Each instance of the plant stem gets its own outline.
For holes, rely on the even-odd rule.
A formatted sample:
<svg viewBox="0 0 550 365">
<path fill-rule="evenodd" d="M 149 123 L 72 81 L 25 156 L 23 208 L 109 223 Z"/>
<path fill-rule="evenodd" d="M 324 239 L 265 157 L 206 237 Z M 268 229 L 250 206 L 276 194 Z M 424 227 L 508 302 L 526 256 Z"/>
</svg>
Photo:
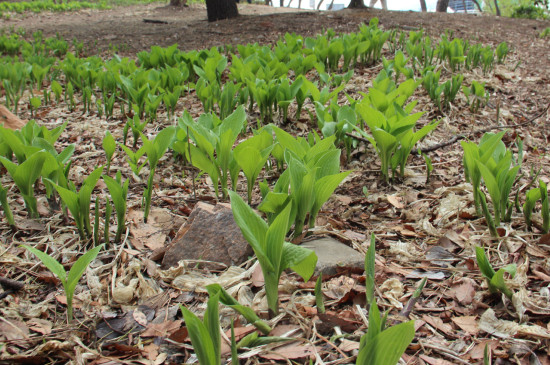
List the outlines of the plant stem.
<svg viewBox="0 0 550 365">
<path fill-rule="evenodd" d="M 145 195 L 144 198 L 145 202 L 144 217 L 144 223 L 147 223 L 148 215 L 149 215 L 151 199 L 153 186 L 154 170 L 154 168 L 151 168 L 151 169 L 147 183 L 147 187 L 145 191 Z"/>
</svg>

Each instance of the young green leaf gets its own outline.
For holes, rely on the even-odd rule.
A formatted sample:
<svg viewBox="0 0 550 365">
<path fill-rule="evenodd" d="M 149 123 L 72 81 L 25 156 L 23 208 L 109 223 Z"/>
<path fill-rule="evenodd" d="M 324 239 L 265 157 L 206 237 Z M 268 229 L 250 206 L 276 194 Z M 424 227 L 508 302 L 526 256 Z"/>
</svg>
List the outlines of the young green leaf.
<svg viewBox="0 0 550 365">
<path fill-rule="evenodd" d="M 67 316 L 68 322 L 71 322 L 73 318 L 73 308 L 72 304 L 75 288 L 84 272 L 88 266 L 97 256 L 103 245 L 98 246 L 85 253 L 72 266 L 68 274 L 67 273 L 62 265 L 50 256 L 43 252 L 27 245 L 21 245 L 25 248 L 38 257 L 42 262 L 52 273 L 58 277 L 62 284 L 66 295 L 67 303 Z"/>
</svg>

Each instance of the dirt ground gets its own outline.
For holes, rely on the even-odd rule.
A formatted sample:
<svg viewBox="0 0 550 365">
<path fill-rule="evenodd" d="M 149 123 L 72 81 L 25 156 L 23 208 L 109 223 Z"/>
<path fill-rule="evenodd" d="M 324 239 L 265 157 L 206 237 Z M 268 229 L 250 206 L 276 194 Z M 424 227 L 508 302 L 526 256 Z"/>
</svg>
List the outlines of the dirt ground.
<svg viewBox="0 0 550 365">
<path fill-rule="evenodd" d="M 406 287 L 399 300 L 407 300 L 424 273 L 430 278 L 414 311 L 417 327 L 417 339 L 404 357 L 408 364 L 433 365 L 480 363 L 486 343 L 492 348 L 496 364 L 549 364 L 548 353 L 550 307 L 545 291 L 550 281 L 550 236 L 526 231 L 520 214 L 514 215 L 514 223 L 507 226 L 506 237 L 496 243 L 489 238 L 485 220 L 468 215 L 473 206 L 465 187 L 460 144 L 456 143 L 433 150 L 430 155 L 435 169 L 430 183 L 425 183 L 425 163 L 419 156 L 411 157 L 411 175 L 394 185 L 385 184 L 378 178 L 379 163 L 373 151 L 362 145 L 352 154 L 352 162 L 344 167 L 355 170 L 325 206 L 317 222 L 325 231 L 315 234 L 328 234 L 364 253 L 370 234 L 374 232 L 377 238 L 376 283 L 381 284 L 397 277 Z M 482 133 L 474 133 L 490 125 L 497 131 L 505 123 L 510 131 L 505 139 L 507 146 L 513 146 L 516 135 L 523 139 L 526 153 L 520 189 L 527 189 L 530 170 L 541 168 L 540 178 L 550 184 L 550 113 L 550 37 L 539 39 L 539 33 L 550 25 L 550 21 L 520 20 L 481 15 L 390 12 L 373 9 L 323 12 L 271 8 L 261 5 L 239 4 L 240 18 L 207 23 L 205 6 L 175 8 L 156 3 L 99 11 L 86 10 L 70 13 L 49 13 L 16 15 L 0 22 L 0 29 L 25 29 L 28 36 L 39 29 L 48 37 L 58 33 L 65 38 L 84 42 L 87 54 L 109 53 L 115 48 L 120 55 L 131 56 L 154 45 L 169 46 L 176 43 L 184 50 L 253 42 L 271 44 L 288 31 L 310 36 L 332 27 L 337 33 L 355 31 L 359 25 L 377 16 L 383 29 L 423 30 L 435 38 L 450 29 L 454 36 L 492 46 L 507 41 L 511 49 L 509 59 L 488 76 L 478 71 L 464 71 L 465 79 L 485 82 L 490 95 L 489 105 L 476 114 L 471 113 L 463 97 L 445 113 L 438 112 L 421 87 L 414 96 L 420 102 L 414 111 L 425 111 L 422 122 L 441 118 L 440 127 L 423 142 L 425 146 L 443 142 L 460 133 L 477 140 Z M 83 354 L 95 359 L 97 354 L 88 348 L 102 348 L 101 355 L 115 363 L 135 350 L 135 337 L 129 336 L 128 346 L 105 347 L 91 338 L 97 335 L 95 317 L 100 307 L 106 324 L 110 318 L 134 315 L 118 308 L 107 310 L 109 301 L 101 296 L 110 290 L 103 287 L 88 309 L 82 308 L 82 342 L 67 338 L 59 328 L 62 318 L 51 319 L 53 313 L 63 313 L 62 301 L 56 297 L 60 286 L 48 285 L 43 273 L 34 273 L 36 263 L 23 262 L 24 253 L 17 243 L 65 242 L 73 248 L 77 234 L 44 206 L 42 226 L 37 228 L 26 220 L 30 227 L 13 235 L 2 221 L 0 229 L 0 274 L 13 279 L 30 278 L 29 271 L 38 278 L 17 300 L 30 309 L 42 304 L 43 317 L 55 323 L 54 331 L 45 335 L 46 339 L 64 341 L 59 351 L 49 350 L 49 359 L 73 359 Z M 175 303 L 196 303 L 204 300 L 204 293 L 183 292 L 159 278 L 148 241 L 139 247 L 138 231 L 145 237 L 140 204 L 143 182 L 131 182 L 128 248 L 105 250 L 103 260 L 116 262 L 116 270 L 109 267 L 101 275 L 101 285 L 115 287 L 115 277 L 131 279 L 141 271 L 131 266 L 135 257 L 161 287 L 153 291 Z M 125 117 L 106 119 L 79 110 L 68 112 L 65 103 L 40 109 L 38 121 L 48 126 L 58 125 L 64 120 L 71 120 L 61 139 L 62 143 L 77 143 L 74 175 L 85 176 L 91 166 L 105 163 L 100 141 L 108 128 L 119 141 Z M 473 245 L 492 247 L 493 261 L 499 264 L 517 263 L 521 279 L 512 283 L 514 290 L 522 293 L 526 312 L 525 326 L 515 335 L 500 337 L 487 328 L 481 330 L 476 326 L 490 309 L 494 309 L 503 326 L 518 320 L 512 305 L 490 295 L 471 254 Z M 192 196 L 190 171 L 168 162 L 158 172 L 159 178 L 153 202 L 153 207 L 167 209 L 185 220 L 196 201 Z M 353 313 L 357 298 L 364 297 L 364 279 L 352 272 L 328 278 L 326 284 L 332 294 L 333 327 L 345 323 L 358 327 L 363 322 Z M 327 363 L 351 363 L 352 349 L 344 343 L 337 349 L 323 336 L 313 340 Z M 359 66 L 345 91 L 353 96 L 366 92 L 370 81 L 382 68 L 378 65 Z M 43 340 L 34 336 L 31 341 L 12 340 L 6 348 L 26 359 L 44 356 L 33 349 Z M 312 307 L 305 306 L 292 318 L 286 317 L 281 323 L 298 327 L 296 317 L 305 316 L 303 338 L 310 338 Z M 187 109 L 194 117 L 203 112 L 199 100 L 191 92 L 180 101 L 177 115 Z M 198 199 L 212 198 L 213 192 L 204 175 L 197 185 Z M 310 129 L 307 117 L 286 125 L 299 135 Z M 139 356 L 164 349 L 150 342 Z M 126 177 L 132 175 L 121 154 L 116 155 Z M 434 259 L 443 251 L 450 266 L 441 265 Z M 167 125 L 172 123 L 163 112 L 157 123 Z M 28 109 L 21 108 L 21 118 L 31 118 Z M 170 240 L 178 228 L 170 227 L 166 240 Z M 458 209 L 445 212 L 445 207 L 463 203 Z M 536 354 L 540 362 L 529 362 L 530 353 Z M 11 252 L 16 259 L 7 262 L 5 252 Z M 143 19 L 163 21 L 168 24 L 153 24 Z M 385 309 L 399 308 L 387 301 Z M 393 288 L 384 288 L 386 299 Z M 20 200 L 18 215 L 24 216 Z M 163 245 L 164 239 L 152 243 Z"/>
<path fill-rule="evenodd" d="M 541 31 L 550 25 L 550 21 L 501 18 L 488 15 L 430 13 L 385 11 L 374 9 L 347 9 L 335 12 L 302 10 L 287 8 L 275 8 L 263 5 L 239 4 L 240 17 L 233 19 L 208 23 L 205 6 L 200 4 L 176 8 L 164 4 L 154 3 L 127 7 L 117 7 L 111 10 L 85 10 L 67 13 L 49 13 L 16 15 L 8 20 L 2 20 L 0 29 L 26 29 L 29 36 L 35 31 L 40 30 L 47 36 L 54 36 L 58 33 L 66 39 L 76 39 L 85 43 L 89 54 L 116 49 L 120 55 L 132 55 L 143 50 L 149 50 L 152 45 L 167 46 L 177 43 L 182 50 L 200 49 L 229 44 L 242 44 L 258 42 L 262 44 L 272 43 L 287 32 L 310 36 L 332 27 L 337 32 L 356 31 L 359 25 L 377 16 L 383 29 L 423 30 L 430 36 L 439 36 L 447 30 L 452 31 L 454 36 L 491 45 L 506 41 L 521 58 L 520 69 L 524 70 L 526 77 L 541 75 L 541 85 L 548 84 L 548 73 L 539 71 L 550 69 L 550 57 L 548 42 L 537 39 Z M 167 24 L 148 23 L 143 20 L 154 20 L 166 22 Z M 550 91 L 543 87 L 541 91 L 547 96 Z"/>
</svg>

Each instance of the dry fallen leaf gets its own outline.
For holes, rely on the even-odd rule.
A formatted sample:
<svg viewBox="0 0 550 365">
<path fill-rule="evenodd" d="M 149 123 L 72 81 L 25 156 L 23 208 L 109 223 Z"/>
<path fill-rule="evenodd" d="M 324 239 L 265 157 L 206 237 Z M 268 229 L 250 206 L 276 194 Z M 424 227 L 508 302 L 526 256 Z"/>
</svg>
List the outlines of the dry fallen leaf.
<svg viewBox="0 0 550 365">
<path fill-rule="evenodd" d="M 488 308 L 481 317 L 479 324 L 480 329 L 494 336 L 505 338 L 509 338 L 518 335 L 526 337 L 530 337 L 550 339 L 550 332 L 545 328 L 535 325 L 527 325 L 505 320 L 498 319 L 493 309 Z"/>
<path fill-rule="evenodd" d="M 169 337 L 178 330 L 179 330 L 183 322 L 182 320 L 178 320 L 174 321 L 166 321 L 162 323 L 148 323 L 146 330 L 140 335 L 143 337 Z"/>
<path fill-rule="evenodd" d="M 395 195 L 388 195 L 387 198 L 388 202 L 398 209 L 402 209 L 405 208 L 405 204 L 403 203 L 402 198 Z"/>
<path fill-rule="evenodd" d="M 269 351 L 269 353 L 262 353 L 258 355 L 266 360 L 285 361 L 295 359 L 313 358 L 315 351 L 314 347 L 309 344 L 301 345 L 303 344 L 288 344 Z"/>
<path fill-rule="evenodd" d="M 454 323 L 464 331 L 473 336 L 477 335 L 479 333 L 479 329 L 477 321 L 476 316 L 465 316 L 461 317 L 452 317 L 451 319 L 453 323 Z"/>
</svg>

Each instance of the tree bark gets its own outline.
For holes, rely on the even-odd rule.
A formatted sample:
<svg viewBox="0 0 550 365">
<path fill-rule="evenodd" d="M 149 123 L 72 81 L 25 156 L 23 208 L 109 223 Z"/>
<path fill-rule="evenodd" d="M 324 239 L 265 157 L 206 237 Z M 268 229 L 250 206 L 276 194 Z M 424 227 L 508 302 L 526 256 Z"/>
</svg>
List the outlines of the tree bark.
<svg viewBox="0 0 550 365">
<path fill-rule="evenodd" d="M 235 0 L 206 0 L 207 13 L 209 22 L 237 17 L 239 15 L 237 7 Z"/>
<path fill-rule="evenodd" d="M 363 0 L 351 0 L 350 5 L 349 3 L 348 8 L 366 8 L 365 4 L 364 4 Z"/>
<path fill-rule="evenodd" d="M 436 12 L 447 12 L 447 11 L 449 0 L 438 0 L 437 3 L 436 8 Z"/>
<path fill-rule="evenodd" d="M 170 6 L 175 6 L 177 7 L 181 6 L 181 0 L 170 0 Z"/>
<path fill-rule="evenodd" d="M 424 0 L 420 0 L 420 3 L 422 12 L 427 12 L 427 10 L 426 1 Z"/>
<path fill-rule="evenodd" d="M 495 10 L 496 8 L 496 14 L 497 16 L 501 16 L 501 14 L 498 4 L 497 0 L 494 0 Z"/>
</svg>

